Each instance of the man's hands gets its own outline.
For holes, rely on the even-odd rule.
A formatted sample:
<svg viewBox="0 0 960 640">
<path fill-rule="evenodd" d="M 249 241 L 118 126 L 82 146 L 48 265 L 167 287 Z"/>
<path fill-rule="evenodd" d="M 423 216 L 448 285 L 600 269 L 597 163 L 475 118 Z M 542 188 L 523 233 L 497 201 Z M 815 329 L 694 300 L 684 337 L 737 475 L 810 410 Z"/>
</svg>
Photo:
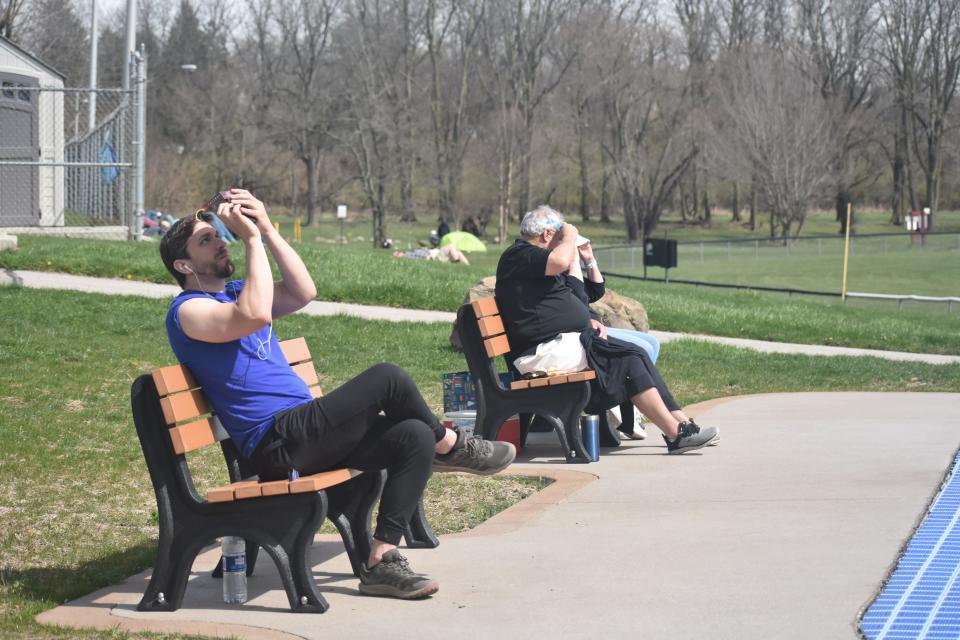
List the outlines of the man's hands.
<svg viewBox="0 0 960 640">
<path fill-rule="evenodd" d="M 591 319 L 591 325 L 594 330 L 598 331 L 598 334 L 601 339 L 606 340 L 607 338 L 607 333 L 604 325 L 600 322 L 594 319 Z"/>
<path fill-rule="evenodd" d="M 267 215 L 264 204 L 247 190 L 234 188 L 230 190 L 231 196 L 230 201 L 220 204 L 217 214 L 234 234 L 245 240 L 258 238 L 270 234 L 274 229 Z"/>
</svg>

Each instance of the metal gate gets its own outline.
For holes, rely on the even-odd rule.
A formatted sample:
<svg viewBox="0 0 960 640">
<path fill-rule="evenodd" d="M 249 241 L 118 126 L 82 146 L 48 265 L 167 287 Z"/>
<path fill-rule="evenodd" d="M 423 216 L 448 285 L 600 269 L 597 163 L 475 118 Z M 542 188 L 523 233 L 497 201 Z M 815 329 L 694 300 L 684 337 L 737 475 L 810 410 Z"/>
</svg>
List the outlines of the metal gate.
<svg viewBox="0 0 960 640">
<path fill-rule="evenodd" d="M 0 89 L 0 227 L 48 225 L 83 226 L 122 225 L 129 228 L 131 237 L 139 236 L 142 217 L 143 141 L 144 137 L 145 60 L 135 58 L 134 79 L 131 89 L 38 87 L 34 78 L 32 87 L 21 81 L 9 87 L 2 77 Z M 37 140 L 56 140 L 54 144 L 42 144 Z M 50 212 L 40 219 L 43 210 Z"/>
</svg>

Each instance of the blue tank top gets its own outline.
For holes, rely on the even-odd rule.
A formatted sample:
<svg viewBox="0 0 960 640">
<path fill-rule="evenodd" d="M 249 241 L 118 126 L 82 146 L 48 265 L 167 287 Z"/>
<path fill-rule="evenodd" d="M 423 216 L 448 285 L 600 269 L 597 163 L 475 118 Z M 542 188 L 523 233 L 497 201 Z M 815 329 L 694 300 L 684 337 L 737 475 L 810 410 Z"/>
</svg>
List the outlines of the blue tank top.
<svg viewBox="0 0 960 640">
<path fill-rule="evenodd" d="M 192 339 L 183 332 L 179 322 L 179 308 L 184 302 L 193 298 L 210 296 L 220 302 L 233 303 L 243 288 L 243 279 L 227 282 L 224 292 L 209 294 L 198 291 L 185 291 L 179 294 L 170 305 L 166 319 L 166 328 L 170 344 L 177 359 L 191 371 L 203 389 L 215 413 L 242 453 L 249 458 L 267 430 L 272 426 L 275 414 L 312 400 L 312 395 L 304 381 L 289 366 L 270 325 L 238 340 L 224 343 L 210 343 Z"/>
</svg>

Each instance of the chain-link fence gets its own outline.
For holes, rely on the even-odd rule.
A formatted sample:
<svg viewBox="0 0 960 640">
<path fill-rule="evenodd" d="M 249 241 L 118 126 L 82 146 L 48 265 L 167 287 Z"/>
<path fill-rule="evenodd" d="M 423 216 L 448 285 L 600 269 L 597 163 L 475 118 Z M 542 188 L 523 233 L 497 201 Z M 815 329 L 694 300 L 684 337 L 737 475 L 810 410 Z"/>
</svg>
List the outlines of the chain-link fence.
<svg viewBox="0 0 960 640">
<path fill-rule="evenodd" d="M 65 125 L 70 131 L 65 147 L 65 160 L 68 165 L 65 169 L 65 224 L 70 225 L 129 224 L 129 213 L 134 212 L 134 156 L 135 116 L 132 91 L 114 90 L 101 90 L 96 93 L 95 107 L 97 116 L 96 125 L 92 130 L 83 130 L 79 125 L 80 120 L 86 116 L 90 100 L 89 92 L 76 91 L 67 96 L 65 107 Z"/>
<path fill-rule="evenodd" d="M 137 235 L 138 209 L 143 206 L 138 200 L 138 183 L 143 155 L 139 142 L 142 138 L 141 104 L 144 93 L 135 82 L 132 89 L 39 87 L 23 83 L 4 82 L 0 92 L 0 227 L 43 227 L 123 225 Z"/>
</svg>

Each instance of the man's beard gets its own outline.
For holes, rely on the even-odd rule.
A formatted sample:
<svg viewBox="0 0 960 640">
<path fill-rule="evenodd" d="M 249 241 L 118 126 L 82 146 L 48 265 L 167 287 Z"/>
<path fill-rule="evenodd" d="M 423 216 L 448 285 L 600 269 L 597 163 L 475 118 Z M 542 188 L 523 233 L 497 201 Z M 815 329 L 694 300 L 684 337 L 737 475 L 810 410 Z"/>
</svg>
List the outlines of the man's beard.
<svg viewBox="0 0 960 640">
<path fill-rule="evenodd" d="M 223 266 L 217 266 L 215 272 L 216 277 L 225 279 L 231 276 L 235 271 L 235 265 L 228 258 Z"/>
</svg>

